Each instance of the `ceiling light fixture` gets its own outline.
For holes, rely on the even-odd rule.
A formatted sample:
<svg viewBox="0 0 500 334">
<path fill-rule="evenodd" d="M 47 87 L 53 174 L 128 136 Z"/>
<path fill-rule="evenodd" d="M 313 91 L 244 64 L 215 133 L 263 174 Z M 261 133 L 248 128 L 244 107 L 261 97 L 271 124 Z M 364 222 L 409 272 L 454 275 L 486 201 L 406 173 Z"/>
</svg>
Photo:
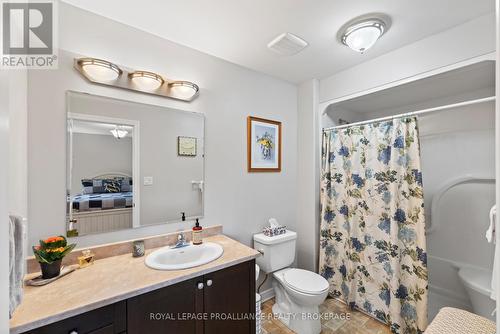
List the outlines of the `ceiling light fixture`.
<svg viewBox="0 0 500 334">
<path fill-rule="evenodd" d="M 339 32 L 340 40 L 343 44 L 355 51 L 362 53 L 371 48 L 378 40 L 389 28 L 389 19 L 384 20 L 378 17 L 371 16 L 364 16 L 353 20 L 344 25 Z"/>
<path fill-rule="evenodd" d="M 130 72 L 129 77 L 133 83 L 139 86 L 140 88 L 148 90 L 155 90 L 164 84 L 164 79 L 159 75 L 155 73 L 146 71 L 135 71 L 131 73 Z"/>
<path fill-rule="evenodd" d="M 191 82 L 187 81 L 176 81 L 169 83 L 169 85 L 170 89 L 173 94 L 173 97 L 189 100 L 191 99 L 198 94 L 199 90 L 199 87 L 195 84 Z"/>
<path fill-rule="evenodd" d="M 122 74 L 122 70 L 116 65 L 112 63 L 105 60 L 94 58 L 82 58 L 78 60 L 78 64 L 87 75 L 92 78 L 96 80 L 107 81 L 111 81 L 115 80 Z"/>
<path fill-rule="evenodd" d="M 110 130 L 111 134 L 117 139 L 121 139 L 125 137 L 128 133 L 128 131 L 119 126 L 116 126 L 114 129 Z"/>
</svg>

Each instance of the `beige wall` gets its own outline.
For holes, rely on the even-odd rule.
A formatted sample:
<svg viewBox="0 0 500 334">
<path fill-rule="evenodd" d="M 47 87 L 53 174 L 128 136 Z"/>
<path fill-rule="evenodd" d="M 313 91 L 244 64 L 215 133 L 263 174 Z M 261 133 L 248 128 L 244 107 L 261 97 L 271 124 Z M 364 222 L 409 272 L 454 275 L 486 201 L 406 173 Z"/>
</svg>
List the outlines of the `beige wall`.
<svg viewBox="0 0 500 334">
<path fill-rule="evenodd" d="M 9 313 L 9 256 L 7 256 L 9 253 L 8 194 L 8 188 L 4 186 L 0 188 L 0 253 L 4 255 L 0 259 L 0 333 L 8 333 L 9 329 L 8 317 Z M 9 75 L 9 71 L 0 71 L 0 156 L 2 156 L 2 162 L 0 165 L 0 183 L 4 185 L 8 183 L 9 141 Z"/>
<path fill-rule="evenodd" d="M 285 82 L 173 43 L 133 28 L 61 3 L 59 7 L 60 25 L 60 47 L 71 52 L 110 60 L 126 67 L 156 71 L 169 77 L 194 81 L 201 86 L 200 96 L 191 104 L 134 92 L 89 84 L 72 67 L 72 60 L 62 49 L 59 56 L 59 70 L 31 71 L 29 75 L 29 112 L 28 116 L 29 134 L 29 187 L 30 241 L 34 242 L 40 237 L 64 232 L 65 165 L 66 157 L 65 137 L 66 119 L 65 96 L 67 89 L 172 108 L 202 112 L 205 116 L 205 181 L 205 216 L 202 225 L 222 224 L 226 234 L 250 245 L 253 233 L 260 231 L 271 216 L 293 229 L 296 225 L 297 105 L 297 86 Z M 283 122 L 283 167 L 281 173 L 247 173 L 246 168 L 246 118 L 249 114 Z M 192 222 L 163 225 L 77 238 L 77 243 L 82 246 L 126 239 L 189 228 Z"/>
<path fill-rule="evenodd" d="M 81 180 L 112 172 L 125 173 L 123 174 L 132 175 L 132 139 L 128 137 L 117 140 L 111 135 L 92 134 L 80 133 L 73 133 L 73 162 L 71 186 L 71 195 L 82 194 L 82 185 Z"/>
</svg>

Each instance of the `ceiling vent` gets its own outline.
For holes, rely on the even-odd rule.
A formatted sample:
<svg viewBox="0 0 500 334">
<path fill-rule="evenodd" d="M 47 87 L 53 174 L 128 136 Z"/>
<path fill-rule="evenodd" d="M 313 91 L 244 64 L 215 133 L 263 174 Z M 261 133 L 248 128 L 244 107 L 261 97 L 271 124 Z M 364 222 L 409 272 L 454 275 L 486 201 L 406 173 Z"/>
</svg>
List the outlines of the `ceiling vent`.
<svg viewBox="0 0 500 334">
<path fill-rule="evenodd" d="M 290 56 L 296 54 L 305 48 L 308 44 L 306 41 L 295 35 L 290 33 L 283 33 L 271 41 L 267 46 L 270 49 L 280 55 L 286 56 Z"/>
</svg>

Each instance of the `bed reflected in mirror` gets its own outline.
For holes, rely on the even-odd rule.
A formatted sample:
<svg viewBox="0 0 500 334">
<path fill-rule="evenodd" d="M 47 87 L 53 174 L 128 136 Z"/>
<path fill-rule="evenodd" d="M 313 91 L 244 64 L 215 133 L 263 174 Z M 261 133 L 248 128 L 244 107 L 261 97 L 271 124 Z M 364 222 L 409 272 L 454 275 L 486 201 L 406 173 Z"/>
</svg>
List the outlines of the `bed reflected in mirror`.
<svg viewBox="0 0 500 334">
<path fill-rule="evenodd" d="M 68 91 L 67 134 L 67 209 L 66 230 L 69 237 L 108 232 L 171 222 L 188 221 L 203 217 L 204 163 L 204 119 L 203 114 Z"/>
<path fill-rule="evenodd" d="M 68 200 L 67 236 L 74 236 L 112 231 L 130 228 L 134 226 L 134 200 L 134 153 L 134 133 L 138 122 L 131 120 L 127 121 L 105 117 L 93 116 L 82 114 L 69 114 L 68 121 L 69 156 L 68 181 L 69 187 Z"/>
</svg>

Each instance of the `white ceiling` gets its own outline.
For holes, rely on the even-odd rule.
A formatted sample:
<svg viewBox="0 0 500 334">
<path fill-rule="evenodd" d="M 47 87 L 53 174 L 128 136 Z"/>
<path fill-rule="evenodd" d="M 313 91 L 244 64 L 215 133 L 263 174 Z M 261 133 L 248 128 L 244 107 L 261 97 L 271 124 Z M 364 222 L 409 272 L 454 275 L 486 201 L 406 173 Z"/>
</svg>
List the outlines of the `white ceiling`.
<svg viewBox="0 0 500 334">
<path fill-rule="evenodd" d="M 495 0 L 358 0 L 354 1 L 338 0 L 178 0 L 63 0 L 66 2 L 178 43 L 258 71 L 296 83 L 312 78 L 322 78 L 385 53 L 494 11 Z M 364 54 L 358 54 L 340 44 L 336 39 L 337 30 L 346 22 L 357 16 L 373 12 L 385 13 L 392 18 L 392 27 L 375 46 Z M 306 40 L 310 45 L 296 56 L 282 57 L 267 49 L 266 44 L 282 32 L 291 32 Z"/>
</svg>

